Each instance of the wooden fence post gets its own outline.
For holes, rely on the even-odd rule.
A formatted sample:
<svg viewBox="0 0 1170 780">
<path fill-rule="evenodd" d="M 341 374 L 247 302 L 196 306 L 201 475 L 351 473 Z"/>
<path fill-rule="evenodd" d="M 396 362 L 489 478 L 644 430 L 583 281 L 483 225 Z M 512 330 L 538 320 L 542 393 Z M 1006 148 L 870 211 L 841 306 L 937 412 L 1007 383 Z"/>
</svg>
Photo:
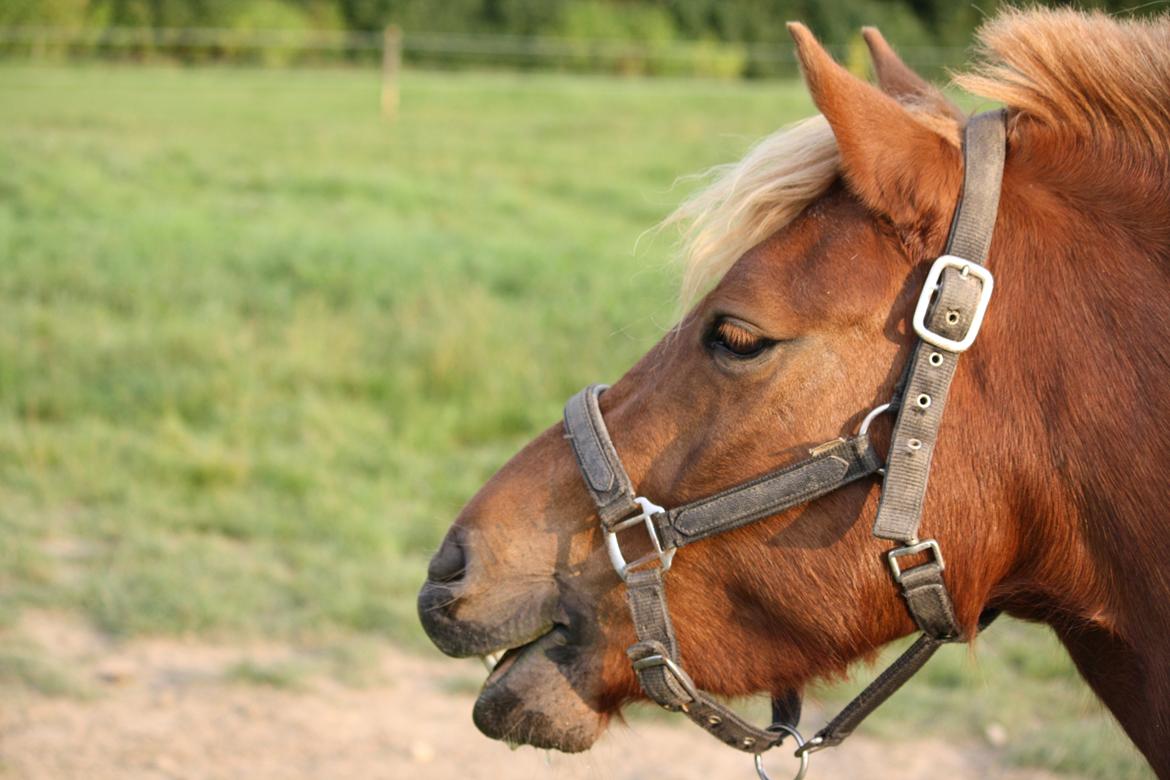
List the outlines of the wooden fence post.
<svg viewBox="0 0 1170 780">
<path fill-rule="evenodd" d="M 402 36 L 400 28 L 395 25 L 390 25 L 384 30 L 383 43 L 381 101 L 382 115 L 392 122 L 396 117 L 399 105 L 399 88 L 398 81 L 401 62 L 401 40 Z"/>
</svg>

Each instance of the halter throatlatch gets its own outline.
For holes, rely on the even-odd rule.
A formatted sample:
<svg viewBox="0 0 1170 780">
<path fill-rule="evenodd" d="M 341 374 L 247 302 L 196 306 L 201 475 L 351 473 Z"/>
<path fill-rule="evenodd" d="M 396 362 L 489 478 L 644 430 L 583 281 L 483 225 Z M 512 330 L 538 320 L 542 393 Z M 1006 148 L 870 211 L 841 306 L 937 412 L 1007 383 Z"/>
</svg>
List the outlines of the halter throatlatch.
<svg viewBox="0 0 1170 780">
<path fill-rule="evenodd" d="M 646 695 L 668 710 L 680 711 L 724 743 L 755 755 L 758 774 L 766 779 L 759 755 L 793 735 L 802 778 L 811 752 L 841 743 L 866 717 L 915 674 L 943 643 L 966 640 L 942 576 L 945 565 L 939 542 L 918 537 L 933 452 L 958 358 L 977 338 L 994 284 L 985 264 L 997 213 L 1006 145 L 1005 114 L 999 110 L 972 117 L 964 132 L 964 181 L 945 252 L 931 267 L 911 321 L 918 339 L 894 400 L 868 415 L 857 435 L 814 447 L 806 459 L 668 511 L 636 493 L 607 430 L 597 399 L 606 387 L 592 384 L 572 397 L 565 406 L 564 425 L 586 485 L 596 505 L 612 563 L 625 585 L 638 641 L 626 651 Z M 873 474 L 885 474 L 873 535 L 898 543 L 887 554 L 887 564 L 922 635 L 814 737 L 805 743 L 796 730 L 800 699 L 794 695 L 773 699 L 773 726 L 761 730 L 697 688 L 683 668 L 666 601 L 663 577 L 679 547 L 777 514 Z M 885 408 L 896 410 L 897 417 L 885 466 L 867 439 L 868 423 Z M 630 563 L 624 558 L 618 534 L 637 527 L 648 536 L 654 551 Z M 925 554 L 927 561 L 906 568 L 902 565 Z M 995 615 L 988 611 L 979 624 L 981 630 Z"/>
</svg>

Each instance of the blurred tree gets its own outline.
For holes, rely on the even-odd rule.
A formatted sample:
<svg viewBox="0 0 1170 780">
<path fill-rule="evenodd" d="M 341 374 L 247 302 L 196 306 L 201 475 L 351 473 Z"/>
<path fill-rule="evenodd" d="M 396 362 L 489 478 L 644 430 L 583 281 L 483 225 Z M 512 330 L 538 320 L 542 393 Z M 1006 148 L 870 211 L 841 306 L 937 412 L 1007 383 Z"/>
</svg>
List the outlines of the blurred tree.
<svg viewBox="0 0 1170 780">
<path fill-rule="evenodd" d="M 485 21 L 497 31 L 520 35 L 535 35 L 548 32 L 559 25 L 565 4 L 563 0 L 485 0 L 484 5 Z"/>
<path fill-rule="evenodd" d="M 0 25 L 48 25 L 68 27 L 80 27 L 87 23 L 89 8 L 89 0 L 0 0 Z"/>
<path fill-rule="evenodd" d="M 952 0 L 0 0 L 0 25 L 41 25 L 59 27 L 234 28 L 346 29 L 377 32 L 392 22 L 412 33 L 494 34 L 565 37 L 573 41 L 607 39 L 638 41 L 648 52 L 639 64 L 585 53 L 554 63 L 558 66 L 615 67 L 621 70 L 659 72 L 680 57 L 664 54 L 688 47 L 702 56 L 704 71 L 754 76 L 790 73 L 794 67 L 785 22 L 795 18 L 805 22 L 842 57 L 862 25 L 876 25 L 905 52 L 915 52 L 916 64 L 955 65 L 940 60 L 942 47 L 965 47 L 979 23 L 1007 3 L 1003 0 L 957 3 Z M 1039 5 L 1096 8 L 1115 13 L 1156 14 L 1165 6 L 1142 0 L 1037 0 Z M 171 53 L 186 58 L 236 56 L 240 53 L 221 49 Z M 475 64 L 477 59 L 432 53 L 426 61 L 437 65 L 446 55 L 453 62 Z M 482 62 L 500 62 L 486 54 Z"/>
<path fill-rule="evenodd" d="M 650 8 L 663 9 L 673 22 L 673 37 L 679 39 L 754 42 L 785 42 L 784 22 L 800 18 L 831 42 L 843 44 L 861 23 L 893 22 L 939 43 L 937 36 L 958 35 L 943 43 L 961 43 L 969 38 L 972 28 L 1004 4 L 999 0 L 983 0 L 976 5 L 945 0 L 584 0 L 602 6 L 615 17 L 645 15 Z M 567 8 L 583 0 L 265 0 L 274 19 L 282 5 L 300 12 L 312 23 L 330 25 L 339 21 L 349 29 L 377 31 L 389 23 L 410 21 L 417 31 L 505 32 L 518 35 L 556 34 L 564 22 Z M 0 0 L 0 24 L 74 24 L 167 27 L 226 27 L 255 3 L 250 0 Z M 1116 13 L 1156 14 L 1165 6 L 1145 0 L 1038 0 L 1038 5 L 1095 8 Z"/>
</svg>

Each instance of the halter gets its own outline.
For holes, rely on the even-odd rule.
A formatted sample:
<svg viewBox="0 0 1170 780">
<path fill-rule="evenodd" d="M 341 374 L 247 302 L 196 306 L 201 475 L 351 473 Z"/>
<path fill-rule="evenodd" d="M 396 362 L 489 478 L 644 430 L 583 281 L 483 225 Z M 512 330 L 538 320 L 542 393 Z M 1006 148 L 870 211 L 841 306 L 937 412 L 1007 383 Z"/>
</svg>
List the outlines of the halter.
<svg viewBox="0 0 1170 780">
<path fill-rule="evenodd" d="M 869 715 L 924 665 L 942 644 L 968 639 L 959 625 L 942 574 L 946 566 L 937 540 L 917 538 L 932 458 L 947 397 L 960 355 L 972 345 L 980 330 L 993 287 L 992 274 L 984 267 L 997 214 L 1006 145 L 1005 112 L 995 111 L 972 117 L 964 132 L 964 181 L 944 254 L 931 267 L 911 319 L 918 341 L 892 401 L 872 409 L 851 438 L 839 438 L 811 449 L 808 458 L 698 500 L 668 510 L 637 494 L 609 436 L 598 402 L 605 385 L 589 385 L 566 402 L 564 424 L 586 486 L 597 507 L 610 561 L 625 585 L 638 641 L 626 651 L 645 693 L 665 709 L 679 711 L 726 744 L 754 755 L 758 775 L 766 780 L 761 754 L 793 736 L 800 765 L 796 780 L 805 777 L 811 752 L 840 744 Z M 877 474 L 884 477 L 873 534 L 897 544 L 885 556 L 890 573 L 922 635 L 808 742 L 796 730 L 801 704 L 796 693 L 772 700 L 773 724 L 764 730 L 754 726 L 698 688 L 683 669 L 666 601 L 663 577 L 680 547 L 810 502 L 855 481 Z M 888 411 L 897 414 L 885 465 L 867 438 L 871 422 Z M 617 534 L 638 526 L 644 528 L 654 551 L 631 562 L 625 561 Z M 902 559 L 926 554 L 928 561 L 903 569 Z M 980 616 L 979 631 L 997 615 L 991 609 Z"/>
</svg>

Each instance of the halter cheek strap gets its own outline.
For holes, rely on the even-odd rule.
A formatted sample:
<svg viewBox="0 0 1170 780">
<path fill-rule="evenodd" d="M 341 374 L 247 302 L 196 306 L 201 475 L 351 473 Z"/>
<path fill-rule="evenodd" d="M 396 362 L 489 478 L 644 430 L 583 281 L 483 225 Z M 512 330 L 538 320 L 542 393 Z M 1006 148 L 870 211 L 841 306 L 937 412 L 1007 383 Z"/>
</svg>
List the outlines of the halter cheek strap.
<svg viewBox="0 0 1170 780">
<path fill-rule="evenodd" d="M 627 598 L 638 640 L 627 651 L 645 694 L 667 710 L 684 712 L 691 720 L 728 745 L 759 754 L 780 743 L 787 735 L 782 731 L 757 728 L 698 688 L 681 666 L 677 642 L 666 602 L 663 575 L 669 569 L 677 547 L 765 518 L 833 491 L 879 470 L 882 464 L 864 432 L 849 439 L 838 439 L 811 450 L 808 458 L 716 494 L 668 511 L 635 494 L 604 423 L 598 400 L 606 386 L 593 384 L 573 396 L 565 406 L 565 429 L 590 493 L 598 506 L 610 558 L 627 587 Z M 624 561 L 617 534 L 640 526 L 647 532 L 654 551 L 632 562 Z M 774 722 L 794 725 L 799 718 L 799 700 L 788 697 L 773 701 Z M 600 508 L 620 505 L 634 508 L 634 515 L 608 521 Z"/>
<path fill-rule="evenodd" d="M 944 562 L 937 542 L 918 540 L 931 463 L 951 385 L 961 354 L 969 348 L 978 335 L 993 287 L 993 279 L 985 267 L 997 214 L 1006 146 L 1005 116 L 1001 110 L 972 117 L 965 130 L 963 186 L 944 256 L 933 263 L 912 320 L 918 338 L 898 395 L 901 400 L 888 455 L 888 462 L 873 535 L 900 543 L 886 558 L 917 624 L 927 635 L 940 640 L 955 640 L 962 636 L 942 576 Z M 918 553 L 928 553 L 932 560 L 908 570 L 900 569 L 899 560 Z"/>
<path fill-rule="evenodd" d="M 867 716 L 915 674 L 943 643 L 964 639 L 942 576 L 945 566 L 938 541 L 918 538 L 932 455 L 959 355 L 971 346 L 980 329 L 994 281 L 984 264 L 996 218 L 1005 152 L 1005 115 L 1001 110 L 972 117 L 964 132 L 964 182 L 945 253 L 931 267 L 912 320 L 918 339 L 894 401 L 870 412 L 855 437 L 835 440 L 810 450 L 809 458 L 669 511 L 636 493 L 610 437 L 598 404 L 604 385 L 591 385 L 571 398 L 565 408 L 565 429 L 586 486 L 596 505 L 612 564 L 624 582 L 638 640 L 627 651 L 645 694 L 665 708 L 686 713 L 690 719 L 727 744 L 757 755 L 757 771 L 766 778 L 758 756 L 791 734 L 797 740 L 802 778 L 810 752 L 841 743 Z M 799 697 L 792 693 L 773 700 L 773 725 L 766 729 L 755 727 L 697 688 L 681 664 L 677 642 L 668 611 L 663 580 L 679 547 L 772 516 L 883 470 L 866 434 L 870 420 L 888 408 L 898 411 L 873 534 L 899 543 L 886 555 L 890 571 L 923 635 L 810 741 L 804 743 L 795 729 L 799 716 Z M 645 530 L 654 551 L 632 562 L 626 562 L 617 535 L 636 526 Z M 924 554 L 927 561 L 905 569 L 902 564 Z M 981 617 L 980 630 L 996 616 L 990 610 Z"/>
</svg>

